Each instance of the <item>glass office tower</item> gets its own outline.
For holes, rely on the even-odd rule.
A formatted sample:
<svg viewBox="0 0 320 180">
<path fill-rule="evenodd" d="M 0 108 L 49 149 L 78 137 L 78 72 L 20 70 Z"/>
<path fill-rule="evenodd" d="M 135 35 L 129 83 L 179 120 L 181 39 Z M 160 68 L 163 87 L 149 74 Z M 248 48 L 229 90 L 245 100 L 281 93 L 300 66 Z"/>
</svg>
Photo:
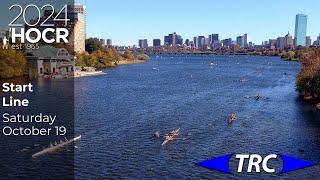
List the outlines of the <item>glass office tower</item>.
<svg viewBox="0 0 320 180">
<path fill-rule="evenodd" d="M 306 46 L 306 39 L 307 23 L 307 15 L 302 14 L 298 14 L 296 15 L 295 30 L 295 45 L 298 46 Z"/>
</svg>

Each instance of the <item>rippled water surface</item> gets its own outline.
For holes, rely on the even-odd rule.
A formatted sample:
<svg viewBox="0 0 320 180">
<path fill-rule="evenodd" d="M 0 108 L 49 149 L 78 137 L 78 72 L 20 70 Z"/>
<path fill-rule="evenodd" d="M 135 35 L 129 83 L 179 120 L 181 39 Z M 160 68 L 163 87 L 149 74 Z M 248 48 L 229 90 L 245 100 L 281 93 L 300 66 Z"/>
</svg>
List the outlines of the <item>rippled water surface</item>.
<svg viewBox="0 0 320 180">
<path fill-rule="evenodd" d="M 83 137 L 76 152 L 75 160 L 76 178 L 119 178 L 140 179 L 144 178 L 171 179 L 209 178 L 214 179 L 238 177 L 248 178 L 256 176 L 268 179 L 278 175 L 258 174 L 240 174 L 228 175 L 196 166 L 195 163 L 213 157 L 231 153 L 257 153 L 263 155 L 275 153 L 280 153 L 320 163 L 320 114 L 311 106 L 299 100 L 295 87 L 295 77 L 301 68 L 299 63 L 282 61 L 277 57 L 217 56 L 169 56 L 165 55 L 160 57 L 152 56 L 150 61 L 143 64 L 129 65 L 105 70 L 106 75 L 75 79 L 76 132 Z M 163 139 L 154 138 L 153 133 L 158 130 L 162 135 L 177 127 L 181 127 L 181 137 L 191 136 L 186 140 L 177 140 L 163 147 L 161 145 Z M 283 175 L 282 178 L 298 179 L 305 178 L 315 179 L 320 178 L 319 165 L 313 167 Z M 227 123 L 227 117 L 232 113 L 237 113 L 238 119 L 231 125 Z M 236 173 L 235 159 L 230 164 L 232 170 Z M 282 162 L 274 162 L 279 173 Z M 258 101 L 253 97 L 258 94 L 263 97 Z"/>
</svg>

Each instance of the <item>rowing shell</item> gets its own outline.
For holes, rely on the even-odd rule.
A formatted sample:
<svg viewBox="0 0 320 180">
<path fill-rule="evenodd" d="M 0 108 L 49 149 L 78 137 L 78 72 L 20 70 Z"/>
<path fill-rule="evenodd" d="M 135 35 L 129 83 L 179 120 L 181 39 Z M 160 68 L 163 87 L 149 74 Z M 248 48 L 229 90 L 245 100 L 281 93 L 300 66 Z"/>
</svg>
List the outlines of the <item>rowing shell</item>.
<svg viewBox="0 0 320 180">
<path fill-rule="evenodd" d="M 81 139 L 81 135 L 79 136 L 74 138 L 70 140 L 63 142 L 59 143 L 61 144 L 51 145 L 50 147 L 46 148 L 39 152 L 32 155 L 32 158 L 36 158 L 43 155 L 57 151 L 62 148 L 72 143 Z"/>
</svg>

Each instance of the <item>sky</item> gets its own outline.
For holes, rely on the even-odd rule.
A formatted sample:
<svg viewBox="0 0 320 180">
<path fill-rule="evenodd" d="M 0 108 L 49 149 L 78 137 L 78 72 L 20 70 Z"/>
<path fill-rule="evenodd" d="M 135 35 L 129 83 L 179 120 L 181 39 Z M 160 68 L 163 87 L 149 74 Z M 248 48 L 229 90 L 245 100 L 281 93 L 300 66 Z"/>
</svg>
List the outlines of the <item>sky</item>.
<svg viewBox="0 0 320 180">
<path fill-rule="evenodd" d="M 302 13 L 308 15 L 308 24 L 307 33 L 314 41 L 320 32 L 320 0 L 77 0 L 87 6 L 87 37 L 109 38 L 112 39 L 114 45 L 133 45 L 138 44 L 138 39 L 148 39 L 149 45 L 151 45 L 154 38 L 160 38 L 163 44 L 163 36 L 173 32 L 182 35 L 183 39 L 193 39 L 193 37 L 202 35 L 207 36 L 214 33 L 220 34 L 220 39 L 229 38 L 235 39 L 237 36 L 248 33 L 250 41 L 260 45 L 262 41 L 286 35 L 288 31 L 294 36 L 295 14 Z"/>
</svg>

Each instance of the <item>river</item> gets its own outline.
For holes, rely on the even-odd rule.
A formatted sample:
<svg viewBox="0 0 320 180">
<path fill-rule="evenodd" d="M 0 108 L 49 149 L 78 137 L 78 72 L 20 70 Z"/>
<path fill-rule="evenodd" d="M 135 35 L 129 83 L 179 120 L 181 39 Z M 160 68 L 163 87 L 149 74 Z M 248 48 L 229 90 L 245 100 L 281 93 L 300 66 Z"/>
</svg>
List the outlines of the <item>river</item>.
<svg viewBox="0 0 320 180">
<path fill-rule="evenodd" d="M 160 56 L 151 56 L 151 60 L 146 63 L 119 67 L 105 70 L 106 74 L 101 76 L 80 78 L 75 80 L 75 125 L 77 134 L 82 134 L 82 139 L 75 156 L 75 173 L 77 178 L 98 178 L 102 177 L 138 179 L 149 178 L 163 179 L 234 178 L 238 177 L 249 178 L 269 178 L 279 176 L 264 173 L 256 174 L 248 173 L 228 175 L 215 171 L 211 171 L 195 165 L 195 163 L 209 158 L 231 153 L 255 153 L 263 155 L 281 153 L 315 162 L 320 162 L 320 114 L 311 106 L 301 101 L 295 87 L 295 78 L 300 69 L 300 64 L 296 62 L 286 62 L 277 57 L 223 56 L 203 55 L 195 56 L 173 55 L 164 55 Z M 153 138 L 153 133 L 159 131 L 162 135 L 177 127 L 181 127 L 181 137 L 191 137 L 185 140 L 178 140 L 161 147 L 162 139 Z M 320 178 L 319 165 L 310 168 L 282 175 L 285 178 Z M 238 119 L 232 124 L 227 124 L 227 117 L 233 113 L 237 113 Z M 281 162 L 274 162 L 278 172 L 280 172 Z M 234 160 L 230 166 L 236 173 L 236 166 Z M 262 97 L 258 101 L 253 97 L 258 94 Z"/>
</svg>

